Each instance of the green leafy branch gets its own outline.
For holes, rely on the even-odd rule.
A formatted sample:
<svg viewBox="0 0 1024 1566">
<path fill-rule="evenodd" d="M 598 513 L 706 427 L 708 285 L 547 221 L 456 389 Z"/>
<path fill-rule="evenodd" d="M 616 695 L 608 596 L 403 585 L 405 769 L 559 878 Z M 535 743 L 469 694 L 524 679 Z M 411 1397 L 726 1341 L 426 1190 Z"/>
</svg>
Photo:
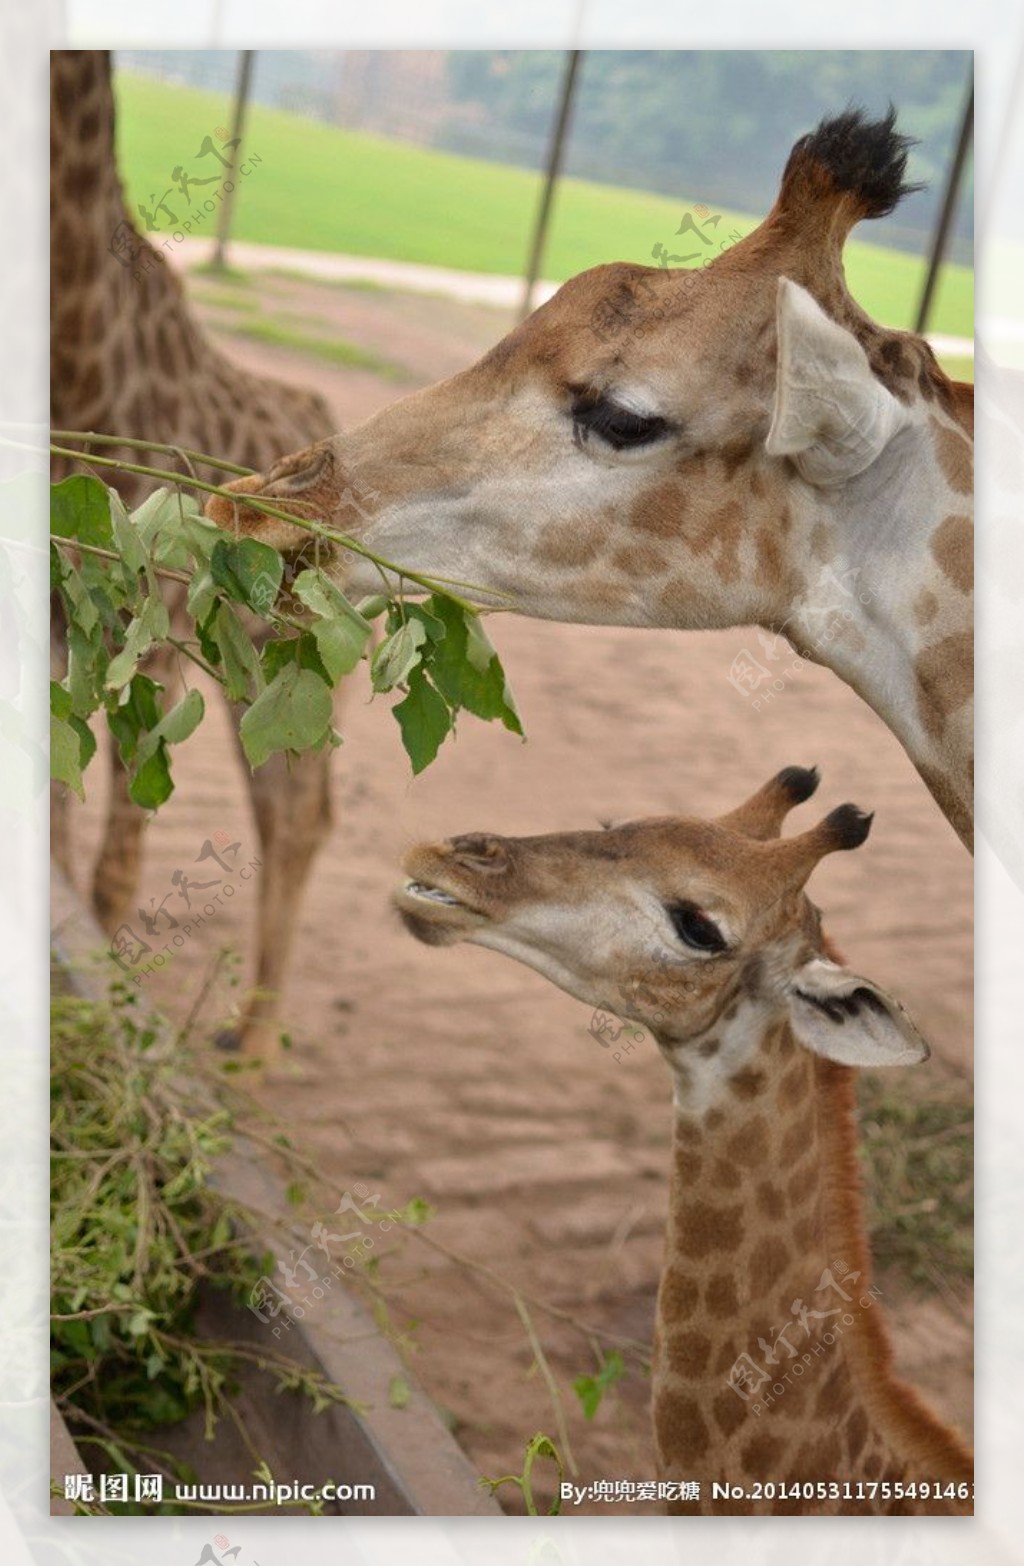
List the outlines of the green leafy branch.
<svg viewBox="0 0 1024 1566">
<path fill-rule="evenodd" d="M 333 725 L 333 692 L 339 681 L 367 659 L 374 693 L 399 693 L 393 710 L 415 774 L 431 763 L 463 710 L 522 735 L 522 727 L 499 660 L 474 607 L 443 586 L 373 556 L 385 584 L 397 576 L 399 587 L 353 605 L 320 561 L 339 545 L 370 554 L 347 536 L 250 498 L 255 506 L 310 531 L 310 562 L 287 563 L 278 551 L 252 538 L 233 539 L 205 519 L 196 500 L 182 486 L 219 493 L 218 488 L 190 477 L 55 446 L 52 452 L 163 479 L 166 483 L 130 514 L 117 493 L 92 474 L 75 474 L 51 486 L 51 589 L 59 601 L 66 627 L 67 672 L 51 684 L 51 773 L 84 798 L 83 775 L 97 748 L 91 720 L 103 713 L 129 775 L 129 796 L 143 808 L 157 808 L 173 791 L 170 752 L 195 732 L 205 716 L 202 694 L 192 688 L 169 712 L 162 709 L 163 686 L 147 671 L 161 648 L 194 665 L 221 685 L 228 699 L 244 706 L 239 732 L 247 760 L 256 768 L 277 752 L 306 753 L 342 743 Z M 172 625 L 160 582 L 175 582 L 183 601 Z M 166 447 L 188 461 L 239 471 L 197 453 Z M 429 597 L 412 605 L 403 597 L 406 582 Z M 377 620 L 384 635 L 372 648 Z"/>
<path fill-rule="evenodd" d="M 241 1372 L 267 1377 L 276 1391 L 300 1393 L 313 1414 L 349 1399 L 327 1376 L 262 1343 L 199 1336 L 194 1327 L 200 1287 L 226 1293 L 242 1308 L 271 1262 L 254 1240 L 248 1209 L 225 1195 L 211 1177 L 216 1161 L 230 1149 L 239 1131 L 238 1105 L 206 1079 L 201 1057 L 185 1056 L 185 1038 L 160 1035 L 127 987 L 117 984 L 102 1001 L 58 993 L 53 1005 L 51 1096 L 51 1370 L 53 1395 L 80 1447 L 96 1446 L 119 1473 L 159 1472 L 167 1479 L 193 1483 L 197 1477 L 187 1462 L 154 1443 L 160 1432 L 197 1412 L 209 1440 L 223 1419 L 233 1424 L 256 1469 L 264 1463 L 238 1410 Z M 230 1510 L 191 1500 L 186 1508 L 167 1499 L 158 1510 Z M 112 1503 L 113 1511 L 144 1511 L 140 1503 Z M 88 1503 L 80 1509 L 103 1513 L 109 1508 Z"/>
</svg>

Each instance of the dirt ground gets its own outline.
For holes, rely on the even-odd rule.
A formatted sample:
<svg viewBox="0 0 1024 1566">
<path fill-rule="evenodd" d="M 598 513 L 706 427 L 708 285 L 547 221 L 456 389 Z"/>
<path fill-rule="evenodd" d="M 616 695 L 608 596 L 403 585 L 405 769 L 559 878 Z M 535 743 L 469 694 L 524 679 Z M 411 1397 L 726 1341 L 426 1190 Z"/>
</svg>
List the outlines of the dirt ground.
<svg viewBox="0 0 1024 1566">
<path fill-rule="evenodd" d="M 588 1011 L 537 976 L 481 949 L 426 950 L 405 935 L 387 902 L 404 848 L 416 840 L 476 829 L 526 834 L 595 824 L 598 818 L 728 808 L 785 763 L 819 764 L 824 783 L 806 818 L 849 798 L 878 814 L 866 849 L 825 861 L 813 894 L 848 960 L 902 997 L 934 1052 L 907 1091 L 921 1096 L 958 1083 L 969 1098 L 972 997 L 972 865 L 896 742 L 855 695 L 824 670 L 783 671 L 785 689 L 760 711 L 728 679 L 733 658 L 745 648 L 766 661 L 755 631 L 689 634 L 568 627 L 507 619 L 490 622 L 525 722 L 527 742 L 468 717 L 427 774 L 413 782 L 395 725 L 361 670 L 349 683 L 339 723 L 346 738 L 332 773 L 336 826 L 315 867 L 299 930 L 284 1016 L 295 1041 L 293 1074 L 263 1091 L 303 1151 L 321 1164 L 339 1195 L 362 1183 L 393 1207 L 421 1195 L 438 1210 L 428 1232 L 510 1286 L 415 1248 L 383 1265 L 396 1324 L 415 1322 L 413 1368 L 482 1475 L 519 1472 L 524 1444 L 538 1430 L 556 1434 L 551 1399 L 515 1305 L 511 1287 L 604 1334 L 649 1341 L 660 1260 L 670 1126 L 668 1073 L 649 1041 L 618 1062 L 588 1034 Z M 343 427 L 410 389 L 469 364 L 507 325 L 501 311 L 387 293 L 269 279 L 258 288 L 264 308 L 378 353 L 394 367 L 389 375 L 336 367 L 226 333 L 250 317 L 204 281 L 204 315 L 233 356 L 250 367 L 320 387 Z M 222 704 L 216 702 L 197 739 L 175 753 L 176 796 L 150 825 L 140 901 L 160 900 L 174 871 L 220 830 L 258 855 L 247 795 Z M 596 1366 L 585 1333 L 531 1303 L 530 1318 L 564 1393 L 572 1445 L 582 1480 L 653 1477 L 645 1376 L 633 1369 L 587 1424 L 568 1383 Z M 930 1294 L 883 1279 L 901 1368 L 964 1431 L 972 1425 L 971 1328 L 966 1285 L 940 1273 Z M 147 996 L 180 1017 L 222 943 L 247 950 L 256 897 L 246 891 L 165 971 L 146 980 Z M 96 847 L 103 793 L 98 769 L 78 822 L 80 886 Z M 223 987 L 214 992 L 212 1018 L 224 1016 L 233 994 Z"/>
</svg>

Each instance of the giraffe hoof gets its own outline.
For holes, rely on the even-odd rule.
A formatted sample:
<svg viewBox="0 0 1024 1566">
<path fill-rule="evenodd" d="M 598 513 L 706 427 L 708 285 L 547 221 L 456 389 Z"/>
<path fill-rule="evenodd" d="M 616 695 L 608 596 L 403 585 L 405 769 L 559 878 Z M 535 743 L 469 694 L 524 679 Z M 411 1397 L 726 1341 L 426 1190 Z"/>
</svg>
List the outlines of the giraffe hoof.
<svg viewBox="0 0 1024 1566">
<path fill-rule="evenodd" d="M 219 1029 L 214 1036 L 214 1048 L 225 1053 L 240 1053 L 242 1048 L 242 1042 L 239 1030 L 231 1028 Z"/>
</svg>

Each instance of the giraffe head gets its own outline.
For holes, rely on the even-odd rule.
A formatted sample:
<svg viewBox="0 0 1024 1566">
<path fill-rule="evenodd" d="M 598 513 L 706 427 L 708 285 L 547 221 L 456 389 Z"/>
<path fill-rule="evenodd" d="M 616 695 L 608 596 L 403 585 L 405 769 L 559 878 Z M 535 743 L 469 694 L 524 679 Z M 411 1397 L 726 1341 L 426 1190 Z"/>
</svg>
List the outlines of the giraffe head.
<svg viewBox="0 0 1024 1566">
<path fill-rule="evenodd" d="M 877 328 L 854 304 L 843 281 L 842 242 L 858 219 L 886 214 L 903 195 L 907 140 L 895 132 L 893 113 L 877 124 L 852 111 L 826 122 L 793 147 L 773 210 L 758 229 L 696 270 L 605 264 L 577 276 L 469 370 L 388 407 L 358 427 L 285 458 L 267 472 L 228 487 L 336 527 L 380 556 L 432 576 L 472 583 L 469 596 L 539 617 L 582 622 L 694 627 L 783 620 L 793 597 L 808 589 L 791 538 L 796 521 L 843 511 L 853 491 L 873 494 L 907 474 L 909 449 L 927 436 L 928 408 L 952 400 L 951 387 L 922 339 Z M 308 537 L 299 529 L 218 496 L 207 513 L 227 530 L 253 534 L 282 549 L 297 549 Z M 360 590 L 378 591 L 381 578 L 366 563 L 351 557 L 338 566 L 340 578 Z M 715 253 L 728 242 L 715 231 L 701 238 Z"/>
<path fill-rule="evenodd" d="M 629 821 L 605 829 L 513 839 L 478 833 L 412 849 L 403 865 L 408 877 L 395 903 L 410 933 L 429 945 L 468 941 L 516 958 L 591 1006 L 626 1016 L 650 1028 L 674 1070 L 690 1079 L 695 1068 L 719 1080 L 734 1074 L 756 1054 L 768 1029 L 787 1018 L 796 1040 L 813 1053 L 847 1065 L 909 1064 L 926 1058 L 928 1050 L 900 1006 L 871 982 L 826 958 L 818 913 L 803 889 L 819 860 L 831 852 L 859 847 L 868 835 L 871 819 L 851 804 L 842 805 L 805 833 L 782 838 L 779 832 L 787 812 L 817 788 L 817 771 L 789 766 L 738 808 L 713 821 L 674 817 Z"/>
</svg>

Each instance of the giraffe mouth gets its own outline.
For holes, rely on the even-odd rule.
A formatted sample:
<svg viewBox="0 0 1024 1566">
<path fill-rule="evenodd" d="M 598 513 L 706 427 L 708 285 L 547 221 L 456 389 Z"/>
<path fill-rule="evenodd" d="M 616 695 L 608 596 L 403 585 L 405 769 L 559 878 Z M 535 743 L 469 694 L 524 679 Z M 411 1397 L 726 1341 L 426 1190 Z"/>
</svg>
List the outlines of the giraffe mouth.
<svg viewBox="0 0 1024 1566">
<path fill-rule="evenodd" d="M 407 930 L 423 943 L 433 945 L 450 944 L 464 937 L 488 917 L 451 891 L 435 882 L 418 878 L 407 880 L 394 894 L 393 903 Z"/>
<path fill-rule="evenodd" d="M 403 893 L 410 898 L 421 899 L 453 907 L 461 907 L 465 906 L 461 901 L 448 892 L 439 887 L 425 884 L 418 881 L 410 881 L 402 888 Z"/>
</svg>

